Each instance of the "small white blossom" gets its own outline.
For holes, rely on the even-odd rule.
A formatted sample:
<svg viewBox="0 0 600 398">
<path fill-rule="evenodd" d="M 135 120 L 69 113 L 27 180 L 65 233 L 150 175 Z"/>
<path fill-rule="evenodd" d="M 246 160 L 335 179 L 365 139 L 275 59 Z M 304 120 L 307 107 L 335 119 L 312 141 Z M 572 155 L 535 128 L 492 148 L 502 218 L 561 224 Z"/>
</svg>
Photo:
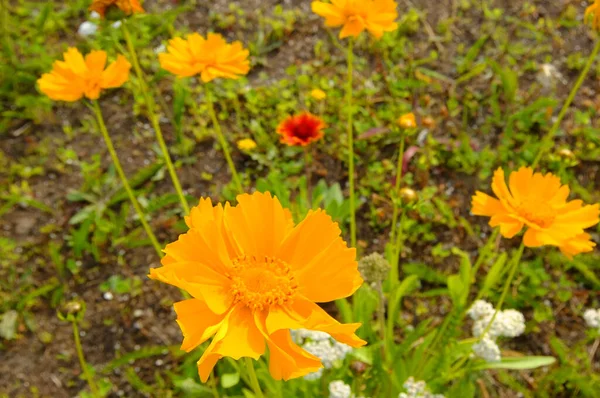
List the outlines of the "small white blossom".
<svg viewBox="0 0 600 398">
<path fill-rule="evenodd" d="M 117 21 L 116 21 L 111 24 L 112 28 L 117 29 L 121 28 L 122 22 L 123 21 L 119 20 Z"/>
<path fill-rule="evenodd" d="M 583 317 L 585 321 L 589 328 L 598 328 L 600 332 L 600 309 L 587 309 L 584 313 Z"/>
<path fill-rule="evenodd" d="M 308 381 L 312 381 L 317 380 L 321 378 L 323 374 L 323 368 L 322 368 L 318 370 L 318 371 L 310 373 L 304 376 L 303 378 Z"/>
<path fill-rule="evenodd" d="M 473 351 L 475 355 L 483 359 L 488 362 L 495 362 L 500 361 L 501 357 L 500 349 L 496 343 L 492 340 L 487 337 L 485 337 L 477 343 L 472 346 Z"/>
<path fill-rule="evenodd" d="M 90 19 L 99 19 L 101 18 L 100 14 L 95 11 L 92 11 L 90 14 Z"/>
<path fill-rule="evenodd" d="M 490 339 L 495 339 L 498 337 L 515 337 L 521 335 L 525 330 L 525 319 L 522 313 L 513 309 L 509 310 L 505 310 L 498 313 L 486 334 Z M 487 315 L 476 320 L 473 325 L 472 332 L 475 337 L 478 337 L 485 331 L 493 317 L 493 311 L 492 314 Z"/>
<path fill-rule="evenodd" d="M 494 311 L 494 307 L 489 302 L 482 300 L 477 300 L 468 311 L 467 313 L 473 320 L 477 320 L 481 318 L 486 316 L 493 315 Z"/>
<path fill-rule="evenodd" d="M 403 385 L 405 391 L 399 394 L 398 398 L 445 398 L 442 394 L 432 394 L 424 381 L 416 381 L 412 376 L 407 379 Z"/>
<path fill-rule="evenodd" d="M 98 26 L 94 23 L 89 21 L 85 21 L 79 26 L 78 31 L 78 35 L 84 37 L 88 37 L 93 35 L 97 32 L 98 28 Z"/>
<path fill-rule="evenodd" d="M 351 387 L 340 380 L 335 380 L 337 381 L 332 381 L 329 385 L 329 394 L 330 392 L 329 398 L 350 398 L 352 394 Z"/>
</svg>

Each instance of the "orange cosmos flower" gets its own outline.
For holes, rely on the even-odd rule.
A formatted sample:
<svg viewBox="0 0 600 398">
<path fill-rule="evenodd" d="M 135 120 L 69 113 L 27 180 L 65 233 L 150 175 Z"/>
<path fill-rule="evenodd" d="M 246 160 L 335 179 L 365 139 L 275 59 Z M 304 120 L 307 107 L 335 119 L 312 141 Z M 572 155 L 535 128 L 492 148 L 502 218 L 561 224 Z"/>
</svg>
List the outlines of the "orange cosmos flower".
<svg viewBox="0 0 600 398">
<path fill-rule="evenodd" d="M 562 185 L 559 178 L 551 174 L 534 173 L 530 167 L 523 167 L 510 174 L 508 187 L 505 181 L 505 176 L 501 167 L 494 173 L 492 188 L 498 200 L 478 191 L 472 199 L 472 214 L 491 217 L 489 224 L 493 227 L 499 226 L 502 236 L 512 238 L 525 227 L 524 244 L 529 247 L 537 247 L 545 245 L 557 246 L 566 255 L 570 257 L 579 253 L 592 251 L 595 244 L 590 239 L 590 235 L 585 233 L 584 229 L 596 225 L 600 220 L 600 205 L 583 205 L 581 200 L 566 201 L 570 191 L 568 185 Z"/>
<path fill-rule="evenodd" d="M 116 6 L 126 14 L 129 15 L 133 13 L 143 13 L 144 11 L 138 0 L 93 0 L 91 6 L 89 7 L 90 11 L 94 11 L 98 13 L 101 17 L 105 17 L 106 10 L 112 6 Z"/>
<path fill-rule="evenodd" d="M 584 15 L 584 21 L 588 21 L 590 16 L 593 16 L 592 21 L 592 28 L 597 31 L 600 31 L 600 0 L 595 0 L 594 3 L 587 8 Z"/>
<path fill-rule="evenodd" d="M 313 142 L 322 138 L 324 134 L 322 130 L 326 127 L 326 124 L 318 117 L 308 112 L 305 112 L 301 114 L 289 117 L 279 124 L 276 132 L 281 135 L 281 142 L 291 146 L 306 146 Z"/>
<path fill-rule="evenodd" d="M 354 347 L 367 343 L 353 334 L 360 324 L 342 324 L 331 317 L 316 304 L 350 296 L 362 283 L 357 267 L 355 248 L 349 248 L 341 238 L 339 226 L 322 210 L 310 211 L 303 221 L 294 226 L 290 211 L 282 207 L 278 199 L 267 193 L 255 193 L 237 196 L 238 206 L 213 206 L 210 199 L 202 199 L 185 220 L 190 230 L 176 241 L 166 246 L 161 268 L 151 270 L 150 277 L 186 290 L 194 297 L 174 304 L 178 324 L 182 330 L 184 338 L 181 349 L 188 352 L 213 336 L 213 340 L 198 362 L 199 375 L 203 383 L 207 380 L 217 361 L 224 357 L 258 359 L 269 348 L 270 372 L 274 379 L 290 379 L 305 375 L 322 367 L 321 361 L 292 342 L 290 330 L 302 328 L 327 332 L 335 339 Z"/>
<path fill-rule="evenodd" d="M 380 38 L 384 32 L 388 32 L 396 30 L 398 25 L 395 21 L 398 16 L 397 9 L 397 3 L 393 0 L 331 0 L 331 4 L 320 1 L 312 1 L 312 11 L 325 19 L 326 26 L 331 27 L 343 26 L 339 36 L 343 38 L 351 36 L 356 37 L 365 30 L 369 31 L 375 38 Z"/>
<path fill-rule="evenodd" d="M 216 78 L 238 79 L 249 72 L 250 64 L 248 59 L 249 51 L 243 48 L 240 42 L 228 44 L 220 34 L 208 33 L 207 39 L 196 33 L 191 33 L 185 40 L 181 38 L 175 38 L 169 41 L 167 52 L 159 54 L 159 60 L 162 68 L 180 77 L 188 77 L 200 74 L 203 82 L 208 82 Z"/>
<path fill-rule="evenodd" d="M 121 87 L 128 79 L 131 65 L 122 54 L 105 69 L 107 58 L 106 51 L 92 51 L 84 57 L 76 48 L 69 48 L 64 54 L 64 61 L 54 61 L 52 72 L 44 74 L 38 81 L 39 90 L 54 100 L 76 101 L 84 97 L 94 100 L 98 99 L 102 89 Z"/>
</svg>

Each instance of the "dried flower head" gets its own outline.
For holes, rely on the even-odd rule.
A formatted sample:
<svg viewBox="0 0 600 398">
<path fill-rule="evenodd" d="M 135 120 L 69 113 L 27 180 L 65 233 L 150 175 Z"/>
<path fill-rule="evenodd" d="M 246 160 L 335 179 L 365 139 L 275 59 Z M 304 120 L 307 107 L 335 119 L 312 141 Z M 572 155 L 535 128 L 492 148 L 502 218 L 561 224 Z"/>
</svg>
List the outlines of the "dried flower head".
<svg viewBox="0 0 600 398">
<path fill-rule="evenodd" d="M 101 17 L 105 16 L 108 9 L 112 7 L 116 7 L 122 11 L 127 15 L 134 13 L 143 13 L 144 10 L 138 0 L 94 0 L 89 8 L 90 10 L 98 13 Z"/>
<path fill-rule="evenodd" d="M 566 255 L 570 257 L 579 253 L 592 251 L 596 244 L 590 240 L 591 236 L 583 231 L 587 228 L 592 227 L 600 221 L 600 205 L 584 205 L 581 200 L 566 201 L 570 191 L 568 185 L 561 185 L 560 179 L 550 173 L 544 175 L 535 172 L 529 167 L 523 167 L 510 174 L 508 187 L 505 180 L 504 171 L 500 168 L 494 173 L 492 188 L 498 199 L 479 191 L 472 198 L 472 214 L 491 217 L 489 225 L 493 227 L 499 226 L 501 234 L 507 238 L 512 238 L 525 227 L 524 244 L 529 247 L 537 247 L 545 245 L 557 246 Z"/>
<path fill-rule="evenodd" d="M 360 259 L 358 269 L 365 282 L 370 285 L 377 284 L 385 280 L 391 268 L 389 263 L 383 255 L 375 252 Z"/>
<path fill-rule="evenodd" d="M 243 48 L 240 42 L 228 44 L 220 34 L 209 33 L 206 39 L 197 33 L 188 34 L 187 39 L 177 38 L 172 39 L 168 42 L 167 51 L 159 54 L 159 61 L 162 68 L 180 77 L 188 77 L 200 75 L 203 82 L 208 82 L 217 78 L 238 79 L 250 71 L 250 63 L 248 59 L 249 51 Z"/>
<path fill-rule="evenodd" d="M 343 38 L 351 36 L 358 37 L 362 32 L 366 30 L 376 38 L 380 38 L 386 32 L 390 32 L 396 30 L 398 25 L 395 21 L 398 17 L 397 4 L 394 0 L 331 0 L 331 3 L 326 3 L 322 1 L 312 1 L 312 11 L 325 19 L 326 26 L 331 27 L 337 27 L 342 26 L 339 37 Z"/>
<path fill-rule="evenodd" d="M 289 146 L 306 146 L 313 142 L 317 141 L 322 138 L 324 134 L 323 130 L 326 126 L 322 119 L 308 112 L 305 112 L 298 115 L 291 116 L 280 123 L 277 129 L 277 132 L 281 137 L 280 141 Z"/>
<path fill-rule="evenodd" d="M 52 72 L 44 74 L 38 81 L 39 90 L 53 100 L 76 101 L 84 97 L 94 100 L 99 98 L 102 89 L 121 87 L 128 79 L 131 65 L 122 54 L 105 69 L 107 58 L 107 53 L 103 51 L 92 51 L 84 57 L 76 48 L 69 48 L 64 54 L 64 61 L 54 61 Z"/>
<path fill-rule="evenodd" d="M 179 302 L 174 305 L 178 323 L 182 330 L 184 339 L 181 349 L 189 352 L 213 336 L 212 341 L 198 362 L 198 369 L 201 380 L 206 381 L 218 360 L 224 357 L 257 359 L 269 349 L 270 373 L 275 380 L 297 378 L 318 370 L 323 366 L 321 360 L 300 347 L 292 340 L 290 329 L 306 329 L 325 332 L 338 341 L 353 347 L 363 346 L 365 342 L 353 334 L 360 324 L 341 324 L 329 315 L 316 304 L 350 296 L 362 283 L 355 259 L 355 249 L 349 249 L 340 236 L 340 228 L 322 210 L 310 211 L 301 223 L 294 225 L 290 211 L 282 207 L 278 199 L 267 193 L 254 193 L 237 196 L 238 206 L 213 206 L 210 199 L 202 199 L 185 220 L 190 230 L 179 237 L 177 241 L 166 246 L 161 268 L 151 270 L 150 277 L 186 290 L 193 298 Z"/>
</svg>

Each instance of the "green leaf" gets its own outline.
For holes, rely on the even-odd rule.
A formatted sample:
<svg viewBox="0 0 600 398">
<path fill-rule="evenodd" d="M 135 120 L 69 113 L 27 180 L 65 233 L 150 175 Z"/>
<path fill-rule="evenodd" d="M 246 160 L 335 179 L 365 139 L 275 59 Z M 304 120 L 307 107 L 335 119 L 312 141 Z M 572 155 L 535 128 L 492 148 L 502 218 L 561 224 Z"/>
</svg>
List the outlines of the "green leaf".
<svg viewBox="0 0 600 398">
<path fill-rule="evenodd" d="M 533 369 L 554 364 L 557 360 L 553 357 L 547 356 L 525 356 L 523 357 L 518 357 L 502 358 L 502 361 L 485 363 L 474 367 L 475 370 L 492 369 L 505 369 L 522 370 Z"/>
<path fill-rule="evenodd" d="M 17 319 L 18 321 L 18 313 L 14 310 L 10 310 L 2 315 L 0 323 L 0 337 L 1 337 L 7 340 L 11 340 L 15 338 L 18 324 Z"/>
<path fill-rule="evenodd" d="M 466 300 L 464 299 L 465 295 L 466 287 L 461 278 L 459 274 L 455 274 L 448 277 L 447 282 L 449 293 L 453 303 L 456 307 L 460 307 L 464 306 Z"/>
<path fill-rule="evenodd" d="M 226 389 L 229 388 L 233 387 L 239 383 L 240 379 L 240 374 L 238 373 L 228 373 L 221 375 L 221 386 Z"/>
<path fill-rule="evenodd" d="M 500 278 L 508 257 L 506 252 L 503 252 L 496 260 L 495 262 L 488 272 L 484 281 L 482 289 L 481 296 L 484 297 L 489 290 L 494 287 Z"/>
</svg>

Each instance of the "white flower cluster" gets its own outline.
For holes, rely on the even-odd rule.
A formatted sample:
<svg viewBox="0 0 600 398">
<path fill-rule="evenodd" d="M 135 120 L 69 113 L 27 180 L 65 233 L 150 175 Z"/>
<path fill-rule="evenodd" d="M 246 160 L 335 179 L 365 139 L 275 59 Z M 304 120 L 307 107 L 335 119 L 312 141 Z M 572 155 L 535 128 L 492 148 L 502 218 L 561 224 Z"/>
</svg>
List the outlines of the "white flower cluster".
<svg viewBox="0 0 600 398">
<path fill-rule="evenodd" d="M 525 319 L 522 313 L 513 309 L 498 312 L 493 322 L 486 333 L 479 342 L 473 345 L 473 350 L 477 356 L 489 362 L 499 361 L 501 357 L 499 348 L 495 341 L 499 337 L 507 337 L 511 338 L 516 337 L 524 333 L 525 329 Z M 480 337 L 488 327 L 494 316 L 495 308 L 489 303 L 482 300 L 477 300 L 467 313 L 475 321 L 473 325 L 472 332 L 475 337 Z"/>
<path fill-rule="evenodd" d="M 599 332 L 600 330 L 600 309 L 587 309 L 584 313 L 583 317 L 585 321 L 589 328 L 594 328 L 598 329 Z"/>
<path fill-rule="evenodd" d="M 323 364 L 324 368 L 327 369 L 337 366 L 352 350 L 350 346 L 336 341 L 327 333 L 319 331 L 313 331 L 302 329 L 292 331 L 292 336 L 295 342 L 299 344 L 305 350 L 319 358 Z M 311 373 L 304 377 L 308 380 L 314 380 L 318 379 L 322 376 L 323 368 L 318 371 Z"/>
<path fill-rule="evenodd" d="M 98 25 L 95 21 L 100 20 L 100 15 L 94 11 L 90 13 L 90 19 L 93 21 L 85 21 L 79 26 L 78 31 L 78 35 L 85 38 L 91 36 L 95 35 L 98 29 Z M 114 29 L 118 29 L 122 25 L 122 21 L 114 21 L 111 25 Z"/>
<path fill-rule="evenodd" d="M 398 398 L 445 398 L 442 394 L 432 394 L 424 381 L 415 381 L 411 375 L 405 382 L 402 387 L 407 391 L 399 394 Z"/>
<path fill-rule="evenodd" d="M 335 380 L 337 381 L 332 381 L 329 385 L 329 394 L 330 392 L 329 398 L 351 398 L 352 394 L 351 387 L 340 380 Z"/>
</svg>

